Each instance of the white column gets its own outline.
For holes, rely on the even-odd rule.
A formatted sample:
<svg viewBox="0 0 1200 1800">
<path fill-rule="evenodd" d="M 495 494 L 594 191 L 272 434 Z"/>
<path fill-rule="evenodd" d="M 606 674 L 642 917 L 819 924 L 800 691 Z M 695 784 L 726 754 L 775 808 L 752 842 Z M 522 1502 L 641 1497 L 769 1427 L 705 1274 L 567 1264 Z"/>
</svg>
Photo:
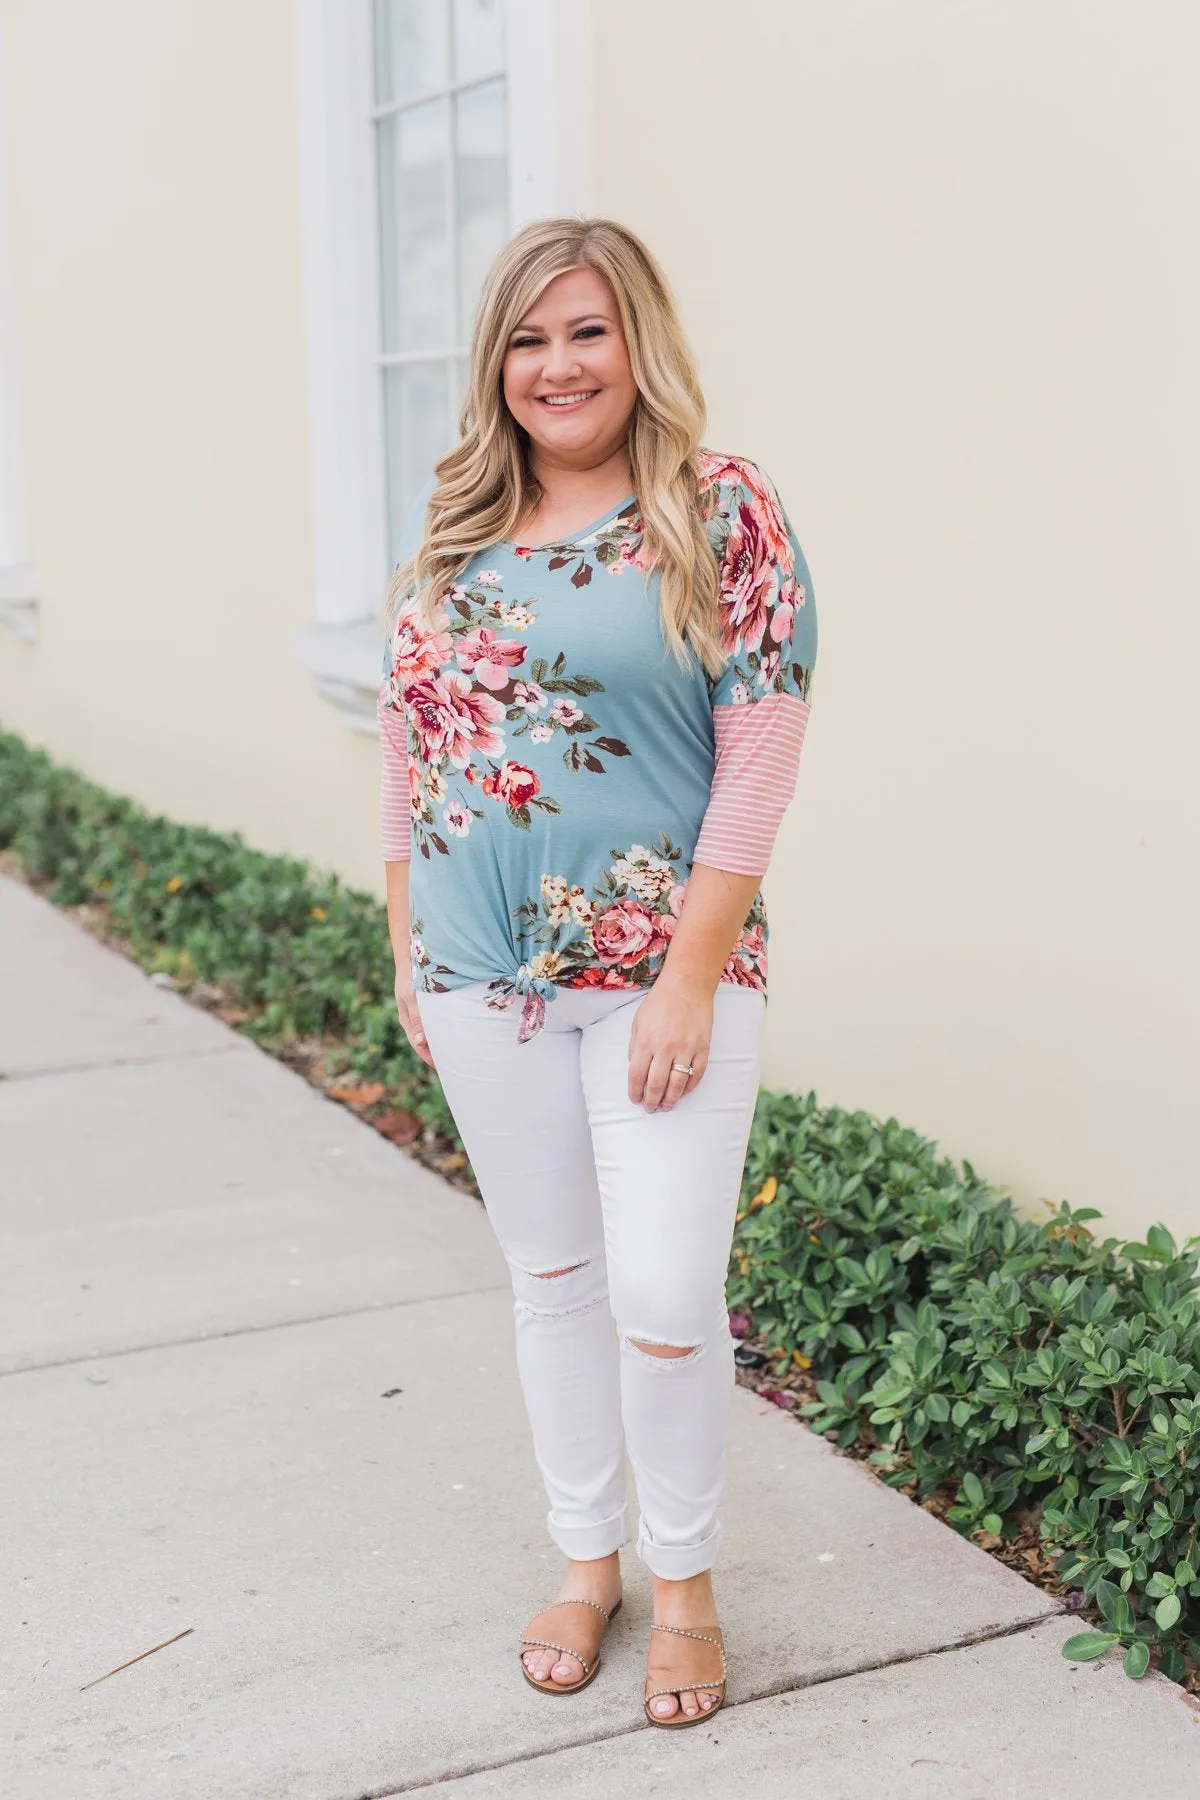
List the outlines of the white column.
<svg viewBox="0 0 1200 1800">
<path fill-rule="evenodd" d="M 4 120 L 0 117 L 0 620 L 28 641 L 36 637 L 36 585 L 29 531 L 28 504 L 19 394 L 19 355 L 9 202 L 7 140 Z M 0 99 L 3 94 L 3 44 L 0 38 Z"/>
</svg>

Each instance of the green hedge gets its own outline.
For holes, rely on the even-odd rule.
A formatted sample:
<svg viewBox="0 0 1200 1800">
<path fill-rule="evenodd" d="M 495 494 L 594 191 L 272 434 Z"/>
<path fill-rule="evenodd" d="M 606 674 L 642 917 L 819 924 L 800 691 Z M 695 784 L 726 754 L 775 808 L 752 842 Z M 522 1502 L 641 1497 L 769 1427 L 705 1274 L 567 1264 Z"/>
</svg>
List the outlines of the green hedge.
<svg viewBox="0 0 1200 1800">
<path fill-rule="evenodd" d="M 1098 1607 L 1104 1628 L 1068 1641 L 1067 1653 L 1085 1660 L 1118 1643 L 1131 1676 L 1156 1662 L 1170 1677 L 1193 1685 L 1200 1648 L 1200 1239 L 1180 1246 L 1159 1226 L 1139 1245 L 1093 1234 L 1094 1211 L 1062 1208 L 1043 1222 L 1025 1221 L 967 1165 L 957 1168 L 911 1130 L 784 1092 L 763 1092 L 754 1120 L 730 1273 L 729 1300 L 774 1366 L 804 1368 L 808 1421 L 918 1498 L 942 1494 L 946 1519 L 963 1533 L 1002 1542 L 1033 1506 L 1060 1577 Z M 395 1018 L 392 960 L 382 904 L 300 861 L 251 850 L 239 836 L 174 824 L 100 788 L 9 734 L 0 734 L 0 847 L 52 902 L 90 907 L 90 922 L 152 971 L 166 970 L 182 988 L 237 1001 L 237 1025 L 282 1056 L 303 1040 L 325 1046 L 324 1067 L 378 1088 L 460 1166 L 465 1162 L 436 1079 L 411 1053 Z"/>
</svg>

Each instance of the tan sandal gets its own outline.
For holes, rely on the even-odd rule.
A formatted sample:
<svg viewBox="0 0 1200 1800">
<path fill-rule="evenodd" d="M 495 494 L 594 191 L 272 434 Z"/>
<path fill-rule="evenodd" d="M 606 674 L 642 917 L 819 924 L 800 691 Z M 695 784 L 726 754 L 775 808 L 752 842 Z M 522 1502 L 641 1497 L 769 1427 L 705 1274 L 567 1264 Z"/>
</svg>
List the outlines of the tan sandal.
<svg viewBox="0 0 1200 1800">
<path fill-rule="evenodd" d="M 599 1628 L 591 1660 L 577 1648 L 540 1636 L 530 1635 L 533 1629 L 544 1622 L 544 1629 L 560 1630 L 553 1616 L 561 1607 L 579 1605 L 591 1607 L 600 1613 L 607 1624 L 620 1609 L 623 1600 L 619 1598 L 610 1611 L 594 1600 L 578 1599 L 558 1601 L 534 1616 L 520 1642 L 518 1654 L 521 1672 L 528 1683 L 540 1692 L 551 1694 L 573 1694 L 590 1684 L 600 1666 L 599 1645 L 604 1627 Z M 529 1672 L 523 1660 L 523 1651 L 531 1647 L 549 1648 L 573 1657 L 583 1665 L 584 1675 L 574 1683 L 564 1684 L 548 1679 L 544 1681 L 535 1679 Z"/>
<path fill-rule="evenodd" d="M 719 1626 L 711 1628 L 715 1636 L 674 1626 L 655 1623 L 651 1630 L 670 1633 L 709 1644 L 716 1649 L 720 1663 L 720 1679 L 707 1679 L 701 1674 L 682 1679 L 673 1685 L 655 1687 L 644 1694 L 644 1708 L 648 1721 L 657 1727 L 674 1728 L 693 1725 L 712 1718 L 725 1701 L 726 1669 L 722 1630 Z M 654 1714 L 649 1704 L 653 1699 L 672 1694 L 679 1700 L 684 1691 L 706 1691 L 720 1690 L 715 1704 L 690 1716 L 683 1712 L 681 1703 L 674 1715 L 666 1718 Z M 657 1671 L 647 1668 L 646 1681 L 667 1677 L 676 1672 L 669 1667 L 673 1660 L 669 1646 L 664 1659 L 668 1666 Z M 652 1638 L 649 1660 L 653 1660 L 655 1642 Z M 712 1657 L 706 1656 L 701 1660 L 711 1663 Z"/>
</svg>

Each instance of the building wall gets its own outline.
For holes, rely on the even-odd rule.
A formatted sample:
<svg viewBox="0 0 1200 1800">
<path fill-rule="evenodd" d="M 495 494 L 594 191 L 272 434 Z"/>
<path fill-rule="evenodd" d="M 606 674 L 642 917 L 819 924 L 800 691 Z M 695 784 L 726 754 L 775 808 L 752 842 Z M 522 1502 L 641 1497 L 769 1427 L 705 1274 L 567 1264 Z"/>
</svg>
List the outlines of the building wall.
<svg viewBox="0 0 1200 1800">
<path fill-rule="evenodd" d="M 1116 1227 L 1200 1229 L 1190 1133 L 1198 1081 L 1197 547 L 1185 521 L 1196 489 L 1198 140 L 1188 113 L 1200 68 L 1200 15 L 1188 0 L 987 0 L 747 0 L 734 17 L 714 0 L 606 0 L 594 10 L 595 204 L 645 231 L 678 287 L 711 399 L 710 443 L 756 457 L 776 477 L 812 564 L 823 633 L 812 726 L 799 790 L 767 888 L 774 923 L 768 1079 L 904 1118 L 1023 1194 L 1101 1205 Z M 378 893 L 374 745 L 341 726 L 290 659 L 289 633 L 314 613 L 290 0 L 113 0 L 105 6 L 0 0 L 30 527 L 42 598 L 41 641 L 24 646 L 0 629 L 0 721 L 144 804 L 315 859 Z"/>
<path fill-rule="evenodd" d="M 313 561 L 297 186 L 293 24 L 291 0 L 110 0 L 104 5 L 1 0 L 5 58 L 1 116 L 7 132 L 31 537 L 40 586 L 40 641 L 24 646 L 0 629 L 0 720 L 98 780 L 178 819 L 242 831 L 255 846 L 313 856 L 380 890 L 373 744 L 346 731 L 291 659 L 290 630 L 313 616 Z"/>
<path fill-rule="evenodd" d="M 1129 1234 L 1157 1220 L 1200 1231 L 1194 1132 L 1200 1088 L 1200 806 L 1200 606 L 1196 518 L 1200 241 L 1188 222 L 1200 216 L 1200 10 L 1186 0 L 989 0 L 749 0 L 733 14 L 716 0 L 674 6 L 607 0 L 596 16 L 597 206 L 639 228 L 662 257 L 681 297 L 710 398 L 712 445 L 756 457 L 777 480 L 811 564 L 823 635 L 801 783 L 766 890 L 774 924 L 768 1079 L 908 1120 L 1024 1196 L 1098 1205 Z"/>
</svg>

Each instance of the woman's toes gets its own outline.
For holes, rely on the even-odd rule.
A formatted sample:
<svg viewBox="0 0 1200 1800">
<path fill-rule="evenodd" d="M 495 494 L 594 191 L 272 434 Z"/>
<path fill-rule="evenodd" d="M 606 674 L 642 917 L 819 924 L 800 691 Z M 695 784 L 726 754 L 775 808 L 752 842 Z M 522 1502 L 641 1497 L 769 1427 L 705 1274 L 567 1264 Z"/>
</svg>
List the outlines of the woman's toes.
<svg viewBox="0 0 1200 1800">
<path fill-rule="evenodd" d="M 715 1694 L 702 1692 L 698 1696 L 701 1711 L 710 1711 L 717 1704 L 717 1697 Z"/>
<path fill-rule="evenodd" d="M 691 1691 L 684 1691 L 680 1697 L 683 1712 L 688 1716 L 695 1716 L 699 1710 L 697 1695 Z"/>
<path fill-rule="evenodd" d="M 583 1675 L 582 1666 L 576 1658 L 567 1656 L 553 1663 L 550 1672 L 553 1679 L 562 1685 L 570 1685 L 581 1679 Z"/>
<path fill-rule="evenodd" d="M 543 1648 L 530 1651 L 526 1653 L 526 1665 L 530 1674 L 535 1680 L 542 1681 L 548 1677 L 550 1669 L 556 1659 L 556 1653 Z"/>
<path fill-rule="evenodd" d="M 673 1716 L 678 1709 L 678 1699 L 673 1695 L 664 1695 L 657 1698 L 651 1702 L 651 1706 L 656 1716 L 666 1718 Z"/>
</svg>

